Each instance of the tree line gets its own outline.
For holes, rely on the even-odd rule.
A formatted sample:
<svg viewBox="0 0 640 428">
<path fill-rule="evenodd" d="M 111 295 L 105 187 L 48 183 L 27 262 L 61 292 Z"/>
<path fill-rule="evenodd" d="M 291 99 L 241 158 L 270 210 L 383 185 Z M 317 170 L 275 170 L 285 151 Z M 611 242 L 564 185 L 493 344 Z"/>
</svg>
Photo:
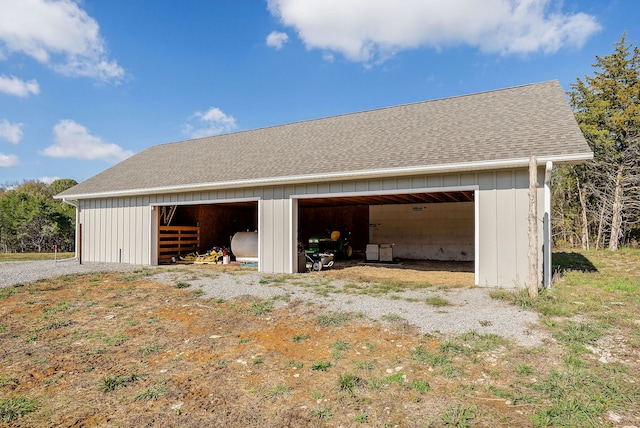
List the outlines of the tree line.
<svg viewBox="0 0 640 428">
<path fill-rule="evenodd" d="M 77 184 L 76 180 L 68 179 L 58 179 L 48 185 L 41 182 L 29 181 L 19 185 L 6 188 L 0 188 L 0 252 L 32 252 L 53 251 L 55 245 L 59 251 L 74 251 L 75 243 L 75 208 L 53 198 L 53 196 Z"/>
<path fill-rule="evenodd" d="M 555 171 L 552 199 L 553 209 L 553 235 L 556 243 L 586 249 L 604 249 L 617 250 L 621 244 L 637 246 L 640 239 L 640 142 L 638 133 L 640 126 L 640 49 L 627 42 L 625 34 L 615 45 L 613 53 L 605 56 L 596 56 L 593 75 L 588 75 L 572 84 L 568 96 L 577 121 L 594 155 L 593 160 L 577 165 L 559 166 Z"/>
</svg>

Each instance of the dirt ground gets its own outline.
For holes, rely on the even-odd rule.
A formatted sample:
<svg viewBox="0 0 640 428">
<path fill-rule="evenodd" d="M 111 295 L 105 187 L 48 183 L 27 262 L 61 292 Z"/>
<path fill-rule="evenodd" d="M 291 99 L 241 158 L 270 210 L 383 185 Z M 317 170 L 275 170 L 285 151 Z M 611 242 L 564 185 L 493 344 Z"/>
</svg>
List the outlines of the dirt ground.
<svg viewBox="0 0 640 428">
<path fill-rule="evenodd" d="M 531 387 L 562 361 L 562 351 L 554 341 L 535 348 L 520 347 L 492 335 L 467 334 L 453 337 L 435 333 L 423 335 L 401 320 L 391 319 L 379 323 L 351 314 L 329 312 L 321 306 L 295 300 L 278 303 L 246 297 L 230 301 L 201 299 L 199 291 L 183 283 L 168 285 L 149 281 L 150 271 L 145 269 L 131 273 L 70 275 L 0 290 L 0 399 L 25 397 L 32 401 L 32 412 L 15 410 L 16 418 L 4 420 L 11 426 L 32 427 L 123 426 L 178 427 L 224 426 L 233 427 L 308 427 L 341 426 L 396 427 L 459 426 L 530 426 L 530 417 L 546 403 Z M 374 266 L 354 265 L 321 273 L 333 278 L 383 280 L 389 279 L 432 283 L 446 277 L 448 285 L 459 286 L 473 281 L 473 273 L 443 269 L 435 272 L 400 266 L 394 273 Z M 217 267 L 198 267 L 194 272 L 215 276 Z M 241 268 L 224 267 L 225 271 L 243 275 Z"/>
<path fill-rule="evenodd" d="M 391 264 L 367 262 L 358 259 L 337 261 L 333 268 L 321 273 L 329 278 L 347 280 L 390 281 L 429 284 L 440 287 L 474 286 L 474 267 L 473 262 L 459 262 L 406 260 Z"/>
</svg>

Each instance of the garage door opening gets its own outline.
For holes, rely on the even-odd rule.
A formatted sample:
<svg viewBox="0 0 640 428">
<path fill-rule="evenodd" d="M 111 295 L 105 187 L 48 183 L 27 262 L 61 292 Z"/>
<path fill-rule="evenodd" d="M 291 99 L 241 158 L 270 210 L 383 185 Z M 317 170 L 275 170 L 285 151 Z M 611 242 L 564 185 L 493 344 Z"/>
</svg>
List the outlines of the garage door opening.
<svg viewBox="0 0 640 428">
<path fill-rule="evenodd" d="M 192 205 L 165 205 L 156 207 L 158 230 L 157 236 L 158 240 L 157 259 L 158 263 L 169 263 L 191 253 L 203 254 L 215 247 L 230 248 L 232 236 L 238 232 L 257 231 L 258 227 L 258 201 L 248 201 L 246 202 L 219 203 Z"/>
<path fill-rule="evenodd" d="M 299 198 L 298 203 L 298 240 L 308 249 L 309 238 L 329 230 L 338 230 L 349 235 L 354 251 L 355 263 L 367 262 L 367 245 L 392 246 L 393 262 L 408 265 L 419 270 L 449 270 L 474 272 L 476 238 L 474 190 L 421 193 L 335 197 L 325 197 Z M 337 259 L 334 268 L 353 266 L 354 261 L 341 261 Z"/>
</svg>

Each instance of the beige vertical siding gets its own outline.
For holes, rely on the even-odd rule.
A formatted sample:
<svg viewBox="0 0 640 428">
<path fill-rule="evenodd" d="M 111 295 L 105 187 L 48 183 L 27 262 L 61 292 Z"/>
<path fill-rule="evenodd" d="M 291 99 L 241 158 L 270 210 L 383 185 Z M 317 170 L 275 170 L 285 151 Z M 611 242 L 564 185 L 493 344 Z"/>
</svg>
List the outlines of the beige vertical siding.
<svg viewBox="0 0 640 428">
<path fill-rule="evenodd" d="M 528 265 L 527 260 L 528 238 L 528 171 L 524 169 L 509 171 L 499 171 L 481 174 L 479 181 L 480 189 L 477 202 L 480 213 L 479 222 L 478 281 L 479 285 L 509 287 L 528 287 Z M 542 187 L 544 169 L 538 171 L 539 187 L 538 193 L 539 243 L 540 258 L 542 255 L 542 220 L 544 213 L 543 201 L 544 191 Z"/>
<path fill-rule="evenodd" d="M 191 204 L 224 202 L 252 199 L 258 200 L 259 246 L 260 270 L 264 272 L 294 272 L 297 265 L 297 211 L 298 197 L 331 196 L 367 194 L 450 189 L 477 190 L 476 208 L 478 212 L 478 242 L 476 258 L 478 284 L 486 286 L 527 286 L 527 210 L 528 172 L 524 169 L 457 174 L 438 174 L 387 179 L 354 180 L 304 184 L 293 186 L 278 186 L 167 194 L 147 196 L 85 200 L 78 201 L 78 223 L 83 225 L 82 248 L 83 260 L 140 264 L 156 263 L 157 224 L 155 224 L 153 206 L 167 204 Z M 539 217 L 543 217 L 543 190 L 544 169 L 539 170 Z M 542 225 L 541 221 L 539 242 L 542 247 Z"/>
</svg>

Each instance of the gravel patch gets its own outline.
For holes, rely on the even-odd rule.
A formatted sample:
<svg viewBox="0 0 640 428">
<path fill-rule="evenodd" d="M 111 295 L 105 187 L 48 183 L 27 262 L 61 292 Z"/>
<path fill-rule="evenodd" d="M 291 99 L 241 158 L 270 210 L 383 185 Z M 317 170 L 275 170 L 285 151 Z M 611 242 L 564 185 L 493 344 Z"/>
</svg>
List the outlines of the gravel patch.
<svg viewBox="0 0 640 428">
<path fill-rule="evenodd" d="M 230 273 L 184 269 L 177 271 L 168 271 L 162 267 L 157 267 L 158 272 L 147 279 L 174 286 L 177 282 L 186 282 L 203 291 L 202 299 L 219 298 L 229 300 L 242 296 L 252 296 L 264 299 L 280 297 L 276 305 L 286 305 L 288 300 L 298 300 L 318 305 L 318 310 L 340 311 L 360 313 L 369 318 L 380 321 L 391 318 L 417 326 L 422 333 L 458 334 L 473 331 L 483 334 L 496 334 L 526 346 L 538 346 L 550 337 L 539 328 L 539 319 L 537 314 L 491 298 L 488 289 L 479 287 L 465 288 L 454 288 L 445 290 L 421 289 L 381 296 L 342 293 L 343 282 L 333 281 L 327 284 L 333 287 L 332 292 L 322 294 L 311 292 L 305 287 L 295 284 L 304 281 L 318 281 L 310 274 L 285 275 L 285 282 L 274 281 L 279 275 L 242 271 Z M 144 266 L 112 263 L 84 263 L 80 265 L 75 259 L 56 263 L 52 261 L 0 262 L 0 287 L 73 273 L 131 271 Z M 427 298 L 439 297 L 450 304 L 444 306 L 434 306 L 427 303 Z"/>
<path fill-rule="evenodd" d="M 130 271 L 141 268 L 143 266 L 115 263 L 87 263 L 79 264 L 76 258 L 68 260 L 54 262 L 53 260 L 43 261 L 0 262 L 0 287 L 4 287 L 19 283 L 26 283 L 36 281 L 40 279 L 56 277 L 61 275 L 77 273 L 106 272 L 112 272 L 117 271 L 121 272 Z"/>
<path fill-rule="evenodd" d="M 325 296 L 309 291 L 305 288 L 292 282 L 313 281 L 309 274 L 294 274 L 294 279 L 283 282 L 268 282 L 269 279 L 278 278 L 278 275 L 253 273 L 219 273 L 213 277 L 200 277 L 194 272 L 165 272 L 151 276 L 152 280 L 168 284 L 186 282 L 204 292 L 202 298 L 220 298 L 228 300 L 243 296 L 252 296 L 265 299 L 277 297 L 287 297 L 277 301 L 276 305 L 285 306 L 288 300 L 298 300 L 318 305 L 324 310 L 360 313 L 371 319 L 382 321 L 386 318 L 395 318 L 400 317 L 406 322 L 419 328 L 422 333 L 462 334 L 471 331 L 475 331 L 481 334 L 495 334 L 515 341 L 523 346 L 539 346 L 549 337 L 539 326 L 539 318 L 537 314 L 491 298 L 489 294 L 490 289 L 477 287 L 440 290 L 420 289 L 384 296 L 373 296 L 357 294 L 348 294 L 340 291 L 344 284 L 340 281 L 333 281 L 328 284 L 334 287 L 334 291 Z M 435 295 L 449 302 L 447 306 L 432 306 L 425 301 Z"/>
</svg>

